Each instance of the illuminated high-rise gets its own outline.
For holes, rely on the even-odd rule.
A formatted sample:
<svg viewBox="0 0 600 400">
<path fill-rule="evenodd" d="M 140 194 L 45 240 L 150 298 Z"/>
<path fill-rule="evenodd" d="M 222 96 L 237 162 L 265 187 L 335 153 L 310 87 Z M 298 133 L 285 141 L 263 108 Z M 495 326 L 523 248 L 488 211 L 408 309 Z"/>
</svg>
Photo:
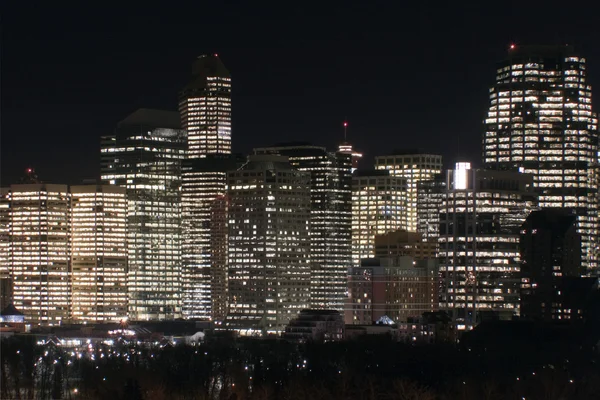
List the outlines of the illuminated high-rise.
<svg viewBox="0 0 600 400">
<path fill-rule="evenodd" d="M 157 320 L 181 318 L 181 165 L 185 151 L 185 133 L 181 128 L 178 112 L 144 109 L 139 109 L 119 124 L 114 135 L 103 137 L 101 153 L 101 173 L 103 182 L 127 188 L 128 204 L 127 216 L 129 317 L 135 320 Z"/>
<path fill-rule="evenodd" d="M 401 229 L 407 230 L 408 226 L 407 213 L 408 200 L 407 183 L 406 178 L 391 175 L 388 170 L 356 170 L 352 178 L 352 261 L 354 266 L 359 266 L 362 258 L 375 258 L 375 236 Z"/>
<path fill-rule="evenodd" d="M 222 264 L 215 265 L 215 271 L 211 270 L 213 261 L 220 260 L 219 256 L 212 257 L 212 245 L 220 246 L 224 241 L 214 240 L 211 211 L 216 200 L 225 194 L 226 186 L 226 172 L 237 168 L 244 162 L 231 155 L 231 75 L 216 54 L 199 56 L 192 65 L 192 78 L 179 94 L 179 110 L 182 123 L 187 135 L 187 160 L 184 167 L 182 188 L 183 224 L 183 244 L 182 248 L 183 270 L 183 314 L 184 318 L 223 320 L 223 294 L 220 288 L 213 299 L 211 279 L 220 282 L 218 270 L 222 270 Z M 213 312 L 212 307 L 213 300 L 218 303 L 218 309 Z M 218 253 L 224 249 L 214 249 Z M 221 283 L 215 284 L 222 289 Z"/>
<path fill-rule="evenodd" d="M 536 207 L 537 197 L 533 189 L 531 175 L 508 171 L 495 171 L 471 169 L 469 163 L 457 163 L 456 169 L 448 171 L 447 188 L 440 211 L 439 260 L 439 269 L 441 281 L 440 298 L 440 308 L 450 314 L 458 330 L 472 329 L 485 315 L 496 315 L 502 318 L 512 318 L 519 315 L 520 261 L 519 233 L 521 226 L 531 211 Z"/>
<path fill-rule="evenodd" d="M 12 303 L 12 262 L 10 252 L 10 228 L 11 224 L 10 211 L 10 188 L 0 188 L 0 309 L 3 309 L 7 306 Z"/>
<path fill-rule="evenodd" d="M 483 161 L 486 169 L 519 171 L 533 175 L 533 185 L 539 196 L 539 207 L 569 209 L 577 218 L 577 229 L 581 236 L 583 273 L 593 274 L 598 265 L 597 255 L 598 223 L 598 189 L 597 174 L 598 140 L 597 116 L 592 110 L 592 93 L 587 77 L 586 60 L 575 52 L 571 46 L 518 46 L 512 45 L 505 60 L 498 65 L 495 82 L 490 91 L 490 101 L 483 138 Z"/>
<path fill-rule="evenodd" d="M 70 187 L 72 204 L 71 247 L 71 313 L 73 322 L 93 322 L 120 321 L 128 316 L 127 305 L 127 205 L 126 188 L 109 185 L 83 185 Z"/>
<path fill-rule="evenodd" d="M 222 203 L 226 192 L 227 172 L 238 169 L 245 161 L 242 156 L 229 154 L 210 154 L 205 157 L 185 160 L 182 175 L 182 224 L 183 232 L 182 251 L 183 317 L 188 318 L 222 321 L 224 316 L 223 310 L 226 293 L 223 278 L 226 260 L 222 256 L 227 251 L 223 247 L 226 243 L 226 228 L 227 218 L 221 214 L 226 211 L 226 205 Z M 213 310 L 214 301 L 217 309 Z M 218 214 L 213 216 L 215 210 Z M 213 285 L 216 291 L 212 291 Z"/>
<path fill-rule="evenodd" d="M 433 154 L 424 153 L 417 151 L 397 151 L 392 154 L 384 156 L 379 156 L 375 157 L 375 168 L 378 170 L 388 170 L 390 175 L 405 178 L 407 183 L 407 198 L 408 202 L 406 211 L 407 225 L 406 229 L 414 233 L 418 228 L 418 211 L 417 207 L 418 201 L 418 186 L 419 182 L 432 179 L 437 174 L 441 174 L 442 164 L 442 156 Z"/>
<path fill-rule="evenodd" d="M 231 78 L 230 74 L 216 54 L 199 56 L 192 66 L 192 78 L 180 93 L 179 108 L 183 128 L 187 133 L 187 156 L 192 159 L 204 157 L 208 154 L 231 154 Z"/>
<path fill-rule="evenodd" d="M 310 176 L 306 173 L 295 170 L 290 164 L 287 157 L 274 155 L 255 155 L 249 157 L 248 162 L 239 170 L 228 173 L 228 266 L 229 312 L 225 322 L 226 328 L 238 330 L 242 333 L 260 332 L 265 333 L 280 333 L 299 312 L 309 306 L 311 277 L 310 256 L 310 211 L 311 205 Z"/>
<path fill-rule="evenodd" d="M 4 204 L 8 201 L 10 205 L 9 213 L 8 246 L 3 245 L 4 250 L 9 249 L 2 258 L 3 262 L 8 262 L 8 270 L 12 270 L 13 302 L 16 308 L 25 314 L 26 323 L 33 325 L 59 325 L 70 318 L 70 270 L 69 266 L 70 244 L 70 195 L 66 185 L 41 184 L 33 183 L 13 185 L 2 192 L 5 197 Z M 3 219 L 7 220 L 5 211 Z"/>
<path fill-rule="evenodd" d="M 329 152 L 323 147 L 306 144 L 287 144 L 253 150 L 257 154 L 276 154 L 287 156 L 291 165 L 298 170 L 310 174 L 311 198 L 311 230 L 310 234 L 311 246 L 310 254 L 311 260 L 311 308 L 321 308 L 343 310 L 345 302 L 347 286 L 347 270 L 351 265 L 351 235 L 352 213 L 351 175 L 352 155 L 340 152 Z"/>
</svg>

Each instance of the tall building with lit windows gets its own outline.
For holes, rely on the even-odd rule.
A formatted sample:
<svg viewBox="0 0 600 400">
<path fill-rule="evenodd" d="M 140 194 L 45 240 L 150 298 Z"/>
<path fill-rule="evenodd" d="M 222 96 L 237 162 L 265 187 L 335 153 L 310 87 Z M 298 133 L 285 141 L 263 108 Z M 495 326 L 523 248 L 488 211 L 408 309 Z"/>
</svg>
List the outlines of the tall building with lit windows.
<svg viewBox="0 0 600 400">
<path fill-rule="evenodd" d="M 291 143 L 253 150 L 257 154 L 276 154 L 287 156 L 291 165 L 298 170 L 310 174 L 311 200 L 311 231 L 310 235 L 311 245 L 311 308 L 335 309 L 341 312 L 345 303 L 347 287 L 347 270 L 351 265 L 351 254 L 352 195 L 351 190 L 352 178 L 351 173 L 353 158 L 352 154 L 339 152 L 329 152 L 323 147 L 302 143 Z"/>
<path fill-rule="evenodd" d="M 214 55 L 200 55 L 192 65 L 192 78 L 180 93 L 179 108 L 183 128 L 187 133 L 187 156 L 192 159 L 204 157 L 208 154 L 231 154 L 231 77 L 229 72 L 215 53 Z"/>
<path fill-rule="evenodd" d="M 352 178 L 352 262 L 354 266 L 359 266 L 362 258 L 375 258 L 375 236 L 401 229 L 406 231 L 409 227 L 407 210 L 409 199 L 407 179 L 402 177 L 392 176 L 388 170 L 356 170 Z"/>
<path fill-rule="evenodd" d="M 129 315 L 133 320 L 158 320 L 181 318 L 182 291 L 181 274 L 181 164 L 185 154 L 185 133 L 180 127 L 179 113 L 175 112 L 146 109 L 139 109 L 119 123 L 114 135 L 102 137 L 101 160 L 101 175 L 103 183 L 127 188 L 128 204 L 127 216 Z"/>
<path fill-rule="evenodd" d="M 9 245 L 3 244 L 3 249 L 9 251 L 3 255 L 2 262 L 8 262 L 8 268 L 12 273 L 13 302 L 15 307 L 23 313 L 27 324 L 50 326 L 68 321 L 70 314 L 70 194 L 66 185 L 32 183 L 15 185 L 3 190 L 4 204 L 8 201 L 10 205 L 8 215 L 4 212 L 3 220 L 9 219 L 8 237 Z"/>
<path fill-rule="evenodd" d="M 179 94 L 179 109 L 181 121 L 187 137 L 186 158 L 182 179 L 183 231 L 183 314 L 185 318 L 209 320 L 223 320 L 223 311 L 212 310 L 213 299 L 219 304 L 218 308 L 222 310 L 222 293 L 218 290 L 214 298 L 211 292 L 211 280 L 215 278 L 212 273 L 213 246 L 216 242 L 212 239 L 212 222 L 211 211 L 216 200 L 225 194 L 226 184 L 226 171 L 235 169 L 241 165 L 236 156 L 231 156 L 231 77 L 229 72 L 216 54 L 199 56 L 192 65 L 192 78 Z M 214 267 L 218 270 L 223 266 L 219 265 Z M 217 253 L 222 250 L 214 249 Z"/>
<path fill-rule="evenodd" d="M 10 211 L 10 188 L 0 188 L 0 309 L 3 309 L 7 306 L 12 303 L 12 262 L 10 252 L 10 228 L 11 224 Z"/>
<path fill-rule="evenodd" d="M 210 154 L 205 157 L 185 160 L 183 164 L 182 181 L 182 221 L 183 237 L 182 246 L 183 314 L 185 318 L 222 321 L 224 317 L 223 308 L 223 300 L 226 293 L 222 284 L 225 262 L 222 257 L 224 251 L 222 247 L 226 242 L 226 217 L 223 221 L 218 215 L 213 217 L 213 211 L 223 212 L 227 210 L 218 210 L 226 193 L 227 172 L 238 169 L 246 161 L 243 157 L 233 154 Z M 212 310 L 214 302 L 217 308 Z"/>
<path fill-rule="evenodd" d="M 418 227 L 417 209 L 418 201 L 418 186 L 419 182 L 432 179 L 436 174 L 440 174 L 442 169 L 442 155 L 429 154 L 414 150 L 407 150 L 405 151 L 396 151 L 392 154 L 384 156 L 379 156 L 375 157 L 375 168 L 378 170 L 388 170 L 390 175 L 405 178 L 407 183 L 408 202 L 406 211 L 407 219 L 407 230 L 413 232 L 417 231 Z"/>
<path fill-rule="evenodd" d="M 126 188 L 109 185 L 83 185 L 81 186 L 71 186 L 71 275 L 71 313 L 73 322 L 97 322 L 120 321 L 128 316 L 127 305 L 127 205 Z"/>
<path fill-rule="evenodd" d="M 531 211 L 536 208 L 537 196 L 533 190 L 533 180 L 532 175 L 509 171 L 474 170 L 470 168 L 470 163 L 457 163 L 456 169 L 447 171 L 447 188 L 440 211 L 439 259 L 439 271 L 441 280 L 440 297 L 440 309 L 448 311 L 458 331 L 471 329 L 485 317 L 490 316 L 509 319 L 519 315 L 520 285 L 520 228 Z"/>
<path fill-rule="evenodd" d="M 417 213 L 417 231 L 423 235 L 423 240 L 433 242 L 437 247 L 437 241 L 439 234 L 439 217 L 440 209 L 446 189 L 446 176 L 443 174 L 437 174 L 429 180 L 420 181 L 417 186 L 418 190 Z"/>
<path fill-rule="evenodd" d="M 512 45 L 505 60 L 499 64 L 494 85 L 490 88 L 490 101 L 483 138 L 483 161 L 486 169 L 521 171 L 532 175 L 534 188 L 539 194 L 540 207 L 571 209 L 577 216 L 577 228 L 581 236 L 584 274 L 595 274 L 598 265 L 597 254 L 598 226 L 598 186 L 597 177 L 598 137 L 597 116 L 592 110 L 592 93 L 587 78 L 586 60 L 575 52 L 571 46 L 518 46 Z"/>
<path fill-rule="evenodd" d="M 287 157 L 274 155 L 252 155 L 243 167 L 228 174 L 228 268 L 229 312 L 225 322 L 226 328 L 238 330 L 241 334 L 266 333 L 281 333 L 290 320 L 296 317 L 299 312 L 309 306 L 311 277 L 310 254 L 310 218 L 311 200 L 310 177 L 307 173 L 295 170 L 290 164 Z"/>
</svg>

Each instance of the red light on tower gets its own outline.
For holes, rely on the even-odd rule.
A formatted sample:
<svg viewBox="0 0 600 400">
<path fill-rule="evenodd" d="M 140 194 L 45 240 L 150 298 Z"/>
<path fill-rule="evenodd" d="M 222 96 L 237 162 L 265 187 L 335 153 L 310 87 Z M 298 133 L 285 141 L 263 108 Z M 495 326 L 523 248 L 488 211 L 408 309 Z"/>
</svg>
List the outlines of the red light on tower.
<svg viewBox="0 0 600 400">
<path fill-rule="evenodd" d="M 27 173 L 31 173 L 32 171 L 31 167 L 30 169 L 29 167 L 27 170 Z"/>
<path fill-rule="evenodd" d="M 514 47 L 516 47 L 514 43 L 510 45 L 510 49 L 512 50 L 516 48 Z"/>
<path fill-rule="evenodd" d="M 218 54 L 216 53 L 213 55 L 216 57 L 218 57 Z"/>
<path fill-rule="evenodd" d="M 344 127 L 347 127 L 348 125 L 347 121 L 346 123 L 345 121 L 343 124 Z"/>
</svg>

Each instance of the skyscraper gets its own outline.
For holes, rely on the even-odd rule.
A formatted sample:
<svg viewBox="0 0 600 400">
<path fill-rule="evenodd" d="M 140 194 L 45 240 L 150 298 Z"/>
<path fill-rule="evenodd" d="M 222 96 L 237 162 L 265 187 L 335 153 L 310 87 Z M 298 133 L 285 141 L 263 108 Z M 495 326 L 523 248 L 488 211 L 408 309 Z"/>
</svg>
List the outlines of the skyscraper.
<svg viewBox="0 0 600 400">
<path fill-rule="evenodd" d="M 507 171 L 470 170 L 470 163 L 457 163 L 456 169 L 448 171 L 447 189 L 440 212 L 439 267 L 441 280 L 440 309 L 448 311 L 458 330 L 470 329 L 485 316 L 493 314 L 507 319 L 519 315 L 520 266 L 519 231 L 528 214 L 537 204 L 537 195 L 533 192 L 531 175 Z"/>
<path fill-rule="evenodd" d="M 128 234 L 128 266 L 129 316 L 135 320 L 175 319 L 181 316 L 181 164 L 185 151 L 185 133 L 180 128 L 179 113 L 159 110 L 139 109 L 120 122 L 114 135 L 103 137 L 101 153 L 101 174 L 103 183 L 126 187 L 128 202 L 127 228 Z"/>
<path fill-rule="evenodd" d="M 521 268 L 521 315 L 526 318 L 535 320 L 570 319 L 582 318 L 584 315 L 577 315 L 577 311 L 563 304 L 568 286 L 572 286 L 572 282 L 584 282 L 592 278 L 581 278 L 581 239 L 577 231 L 577 217 L 563 210 L 550 208 L 531 213 L 521 227 L 520 236 Z M 581 292 L 581 298 L 586 296 Z"/>
<path fill-rule="evenodd" d="M 219 214 L 227 211 L 226 204 L 222 203 L 226 194 L 227 172 L 238 169 L 245 162 L 242 156 L 231 154 L 209 154 L 202 158 L 188 159 L 183 163 L 182 186 L 182 216 L 183 238 L 182 250 L 183 270 L 183 314 L 185 318 L 223 320 L 222 300 L 226 293 L 218 291 L 226 286 L 219 286 L 223 275 L 226 261 L 223 257 L 226 252 L 226 231 L 227 217 Z M 216 293 L 212 293 L 212 279 L 216 279 Z M 212 310 L 213 301 L 217 301 L 219 310 Z M 218 215 L 212 215 L 215 210 Z M 226 209 L 219 209 L 222 205 Z"/>
<path fill-rule="evenodd" d="M 356 170 L 352 178 L 352 260 L 354 266 L 360 266 L 361 259 L 375 257 L 375 236 L 400 229 L 407 230 L 408 226 L 407 216 L 408 196 L 406 179 L 398 176 L 391 176 L 388 170 Z"/>
<path fill-rule="evenodd" d="M 311 307 L 343 310 L 345 302 L 347 286 L 347 270 L 351 264 L 351 234 L 352 212 L 351 177 L 352 159 L 350 154 L 338 152 L 329 152 L 323 147 L 299 143 L 295 144 L 284 144 L 266 148 L 254 149 L 255 154 L 276 154 L 287 156 L 293 167 L 310 175 L 311 209 L 310 255 L 311 259 Z"/>
<path fill-rule="evenodd" d="M 247 334 L 257 331 L 265 333 L 281 333 L 288 322 L 309 305 L 311 276 L 310 265 L 310 178 L 308 174 L 293 169 L 286 157 L 273 155 L 255 155 L 249 157 L 248 162 L 239 170 L 228 173 L 228 194 L 229 206 L 228 242 L 229 312 L 224 326 Z"/>
<path fill-rule="evenodd" d="M 10 204 L 9 213 L 10 224 L 8 232 L 9 246 L 2 246 L 9 249 L 8 256 L 2 259 L 9 261 L 8 269 L 12 270 L 13 302 L 16 308 L 25 314 L 26 322 L 35 325 L 59 325 L 70 318 L 70 278 L 69 273 L 70 237 L 70 195 L 66 185 L 41 184 L 34 183 L 14 185 L 3 191 Z"/>
<path fill-rule="evenodd" d="M 423 240 L 431 242 L 437 247 L 439 232 L 439 216 L 440 210 L 446 190 L 446 176 L 443 174 L 434 175 L 430 180 L 425 180 L 418 182 L 417 186 L 418 190 L 417 213 L 417 231 L 423 235 Z"/>
<path fill-rule="evenodd" d="M 407 219 L 407 230 L 414 232 L 418 229 L 417 221 L 418 187 L 419 182 L 432 179 L 435 175 L 441 173 L 442 163 L 442 159 L 441 155 L 429 154 L 414 150 L 408 150 L 404 151 L 396 151 L 392 154 L 384 156 L 379 156 L 375 157 L 375 168 L 378 170 L 388 170 L 390 175 L 405 178 L 407 183 L 407 187 L 408 201 L 406 213 Z"/>
<path fill-rule="evenodd" d="M 231 79 L 230 74 L 216 54 L 200 56 L 193 64 L 191 81 L 181 90 L 179 97 L 179 109 L 181 120 L 187 136 L 187 159 L 184 167 L 182 191 L 183 213 L 183 299 L 183 314 L 186 318 L 209 319 L 222 319 L 223 293 L 215 293 L 214 300 L 211 290 L 211 279 L 220 276 L 218 272 L 211 270 L 212 261 L 223 260 L 217 256 L 213 259 L 213 245 L 223 245 L 223 241 L 213 240 L 212 216 L 213 202 L 225 195 L 227 171 L 235 169 L 241 165 L 240 159 L 231 155 Z M 220 311 L 212 309 L 213 300 L 217 301 Z M 223 265 L 219 264 L 215 269 L 222 269 Z M 215 249 L 217 253 L 223 250 Z"/>
<path fill-rule="evenodd" d="M 71 245 L 71 280 L 72 284 L 71 297 L 71 314 L 73 322 L 94 322 L 119 321 L 128 316 L 127 269 L 127 200 L 125 188 L 108 185 L 83 185 L 70 187 L 72 204 Z"/>
<path fill-rule="evenodd" d="M 179 110 L 183 127 L 187 133 L 187 156 L 191 159 L 204 157 L 208 154 L 231 154 L 231 77 L 228 71 L 216 54 L 212 55 L 201 55 L 194 63 L 192 69 L 192 78 L 180 93 Z"/>
<path fill-rule="evenodd" d="M 540 207 L 572 209 L 577 216 L 577 228 L 582 238 L 582 263 L 589 275 L 597 268 L 598 206 L 597 159 L 598 145 L 597 116 L 592 111 L 591 87 L 587 81 L 586 72 L 586 59 L 580 56 L 569 46 L 513 46 L 508 51 L 508 57 L 498 65 L 495 84 L 490 88 L 490 104 L 483 137 L 483 159 L 485 168 L 524 172 L 532 175 L 534 188 L 539 194 Z"/>
</svg>

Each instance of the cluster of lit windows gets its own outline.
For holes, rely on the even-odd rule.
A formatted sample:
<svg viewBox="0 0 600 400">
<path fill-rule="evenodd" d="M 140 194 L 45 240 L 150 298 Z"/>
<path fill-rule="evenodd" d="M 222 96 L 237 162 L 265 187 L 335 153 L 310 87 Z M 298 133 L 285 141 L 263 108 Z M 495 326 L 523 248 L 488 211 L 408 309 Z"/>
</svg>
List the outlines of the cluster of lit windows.
<svg viewBox="0 0 600 400">
<path fill-rule="evenodd" d="M 292 170 L 286 158 L 275 156 L 253 156 L 247 164 L 239 170 L 228 173 L 228 283 L 229 311 L 226 321 L 226 327 L 234 329 L 260 328 L 281 332 L 287 323 L 303 309 L 309 307 L 311 278 L 310 247 L 310 177 L 307 173 Z M 240 186 L 254 186 L 253 190 L 233 189 Z"/>
<path fill-rule="evenodd" d="M 127 204 L 126 190 L 116 186 L 71 186 L 72 202 L 71 248 L 72 254 L 71 264 L 72 272 L 72 319 L 76 322 L 90 322 L 119 321 L 127 317 L 128 296 L 127 291 Z"/>
<path fill-rule="evenodd" d="M 306 146 L 290 146 L 255 149 L 255 154 L 279 154 L 289 157 L 290 164 L 298 170 L 311 173 L 311 230 L 310 234 L 311 286 L 310 290 L 311 308 L 322 308 L 343 311 L 345 304 L 347 285 L 347 269 L 351 262 L 351 183 L 352 153 L 329 153 L 323 147 L 304 145 Z"/>
<path fill-rule="evenodd" d="M 407 211 L 409 202 L 409 197 L 407 185 L 407 179 L 390 175 L 358 176 L 354 175 L 352 183 L 352 262 L 357 266 L 362 258 L 373 258 L 375 254 L 375 236 L 400 229 L 408 230 L 409 224 Z"/>
<path fill-rule="evenodd" d="M 576 209 L 582 235 L 583 265 L 591 271 L 597 267 L 597 254 L 593 249 L 598 233 L 598 186 L 595 174 L 598 154 L 597 141 L 597 116 L 592 112 L 591 88 L 586 82 L 585 58 L 566 55 L 567 50 L 556 48 L 555 57 L 542 57 L 523 49 L 523 53 L 517 53 L 499 68 L 495 86 L 490 89 L 490 103 L 483 142 L 485 166 L 492 169 L 517 170 L 533 174 L 535 187 L 540 196 L 540 206 L 560 208 L 567 207 Z M 558 201 L 545 200 L 552 197 Z"/>
<path fill-rule="evenodd" d="M 448 189 L 443 198 L 440 216 L 439 250 L 440 274 L 442 286 L 440 294 L 440 308 L 450 311 L 456 324 L 464 329 L 471 329 L 477 322 L 478 314 L 483 311 L 505 312 L 511 315 L 519 315 L 520 261 L 519 230 L 528 215 L 537 205 L 530 176 L 514 173 L 466 169 L 449 171 Z M 458 175 L 465 175 L 464 183 Z"/>
<path fill-rule="evenodd" d="M 144 320 L 175 319 L 181 316 L 181 163 L 185 155 L 185 134 L 183 130 L 135 123 L 137 124 L 120 124 L 114 136 L 103 137 L 101 155 L 101 178 L 104 183 L 125 187 L 128 199 L 127 211 L 128 271 L 127 275 L 128 297 L 128 314 L 131 319 Z"/>
<path fill-rule="evenodd" d="M 430 180 L 437 174 L 441 173 L 442 165 L 442 158 L 440 155 L 426 154 L 401 154 L 403 155 L 381 156 L 375 157 L 375 168 L 379 170 L 388 170 L 391 175 L 405 178 L 407 181 L 408 202 L 406 214 L 408 224 L 406 229 L 410 231 L 417 231 L 418 225 L 417 217 L 418 191 L 418 183 L 425 180 Z"/>
</svg>

